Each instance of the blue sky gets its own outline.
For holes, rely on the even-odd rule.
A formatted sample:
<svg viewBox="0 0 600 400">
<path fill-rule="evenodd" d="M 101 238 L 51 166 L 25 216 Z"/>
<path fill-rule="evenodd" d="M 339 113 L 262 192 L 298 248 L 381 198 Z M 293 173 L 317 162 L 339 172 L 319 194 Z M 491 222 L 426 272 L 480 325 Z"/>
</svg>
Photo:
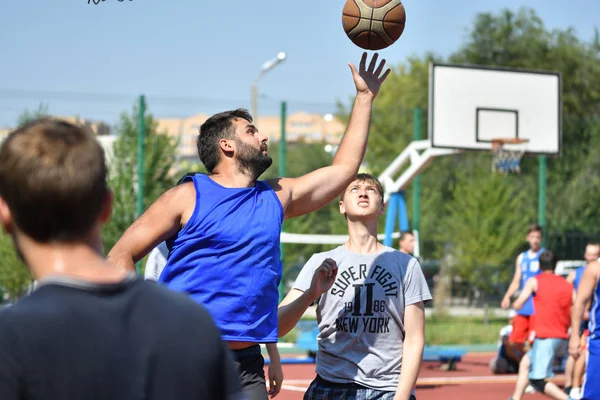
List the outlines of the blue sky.
<svg viewBox="0 0 600 400">
<path fill-rule="evenodd" d="M 283 50 L 289 57 L 259 82 L 260 114 L 276 114 L 280 100 L 287 100 L 291 110 L 301 109 L 325 113 L 335 111 L 336 99 L 346 100 L 353 92 L 353 84 L 347 62 L 358 63 L 362 51 L 347 38 L 341 26 L 341 11 L 345 0 L 304 0 L 300 1 L 226 0 L 213 1 L 197 0 L 106 0 L 98 5 L 88 4 L 88 0 L 0 0 L 0 127 L 11 127 L 23 109 L 35 109 L 40 102 L 47 103 L 52 114 L 73 115 L 114 122 L 120 112 L 130 110 L 138 94 L 146 94 L 150 112 L 159 117 L 184 117 L 200 112 L 209 113 L 236 107 L 250 107 L 250 87 L 264 62 Z M 432 51 L 445 56 L 458 49 L 477 12 L 496 11 L 506 7 L 516 10 L 521 6 L 533 7 L 551 29 L 573 27 L 583 40 L 591 40 L 600 10 L 599 0 L 578 0 L 569 5 L 561 0 L 404 0 L 408 21 L 404 33 L 398 42 L 380 53 L 393 65 L 404 62 L 408 56 Z"/>
</svg>

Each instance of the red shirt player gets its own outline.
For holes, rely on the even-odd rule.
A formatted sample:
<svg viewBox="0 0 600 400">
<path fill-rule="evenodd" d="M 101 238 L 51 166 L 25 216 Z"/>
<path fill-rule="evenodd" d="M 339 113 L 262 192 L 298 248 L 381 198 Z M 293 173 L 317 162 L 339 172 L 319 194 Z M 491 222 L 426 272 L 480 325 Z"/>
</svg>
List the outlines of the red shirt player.
<svg viewBox="0 0 600 400">
<path fill-rule="evenodd" d="M 512 306 L 516 309 L 520 309 L 532 294 L 536 315 L 534 322 L 535 339 L 531 350 L 523 357 L 519 369 L 519 375 L 512 400 L 519 400 L 524 392 L 528 382 L 539 391 L 559 400 L 566 400 L 570 397 L 553 383 L 547 380 L 553 376 L 553 365 L 556 356 L 566 356 L 568 344 L 570 321 L 570 312 L 573 300 L 573 286 L 562 277 L 555 274 L 554 271 L 558 260 L 553 252 L 546 250 L 539 257 L 541 273 L 527 281 L 523 290 Z"/>
</svg>

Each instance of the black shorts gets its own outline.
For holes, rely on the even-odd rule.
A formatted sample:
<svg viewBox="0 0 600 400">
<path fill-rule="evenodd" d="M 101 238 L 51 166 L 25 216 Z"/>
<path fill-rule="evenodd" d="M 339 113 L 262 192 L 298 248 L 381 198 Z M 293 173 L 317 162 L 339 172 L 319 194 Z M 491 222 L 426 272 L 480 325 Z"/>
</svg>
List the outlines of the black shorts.
<svg viewBox="0 0 600 400">
<path fill-rule="evenodd" d="M 264 370 L 264 359 L 261 353 L 260 345 L 256 345 L 240 350 L 232 350 L 234 363 L 239 372 L 241 385 L 248 400 L 268 400 Z"/>
</svg>

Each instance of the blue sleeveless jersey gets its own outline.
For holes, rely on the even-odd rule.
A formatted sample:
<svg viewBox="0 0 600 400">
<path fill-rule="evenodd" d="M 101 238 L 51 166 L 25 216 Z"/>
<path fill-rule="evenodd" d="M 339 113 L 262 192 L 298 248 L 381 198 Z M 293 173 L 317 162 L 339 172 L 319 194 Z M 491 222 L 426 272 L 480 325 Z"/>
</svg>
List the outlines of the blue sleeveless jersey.
<svg viewBox="0 0 600 400">
<path fill-rule="evenodd" d="M 594 288 L 591 306 L 589 314 L 589 321 L 588 325 L 589 337 L 591 339 L 596 339 L 600 338 L 600 306 L 599 302 L 600 298 L 600 286 L 597 281 L 596 287 Z"/>
<path fill-rule="evenodd" d="M 282 206 L 273 189 L 265 182 L 259 180 L 253 188 L 226 188 L 218 184 L 206 175 L 198 174 L 192 178 L 196 191 L 196 204 L 191 218 L 176 236 L 166 241 L 170 252 L 168 260 L 159 278 L 159 282 L 174 290 L 185 292 L 208 309 L 222 333 L 225 341 L 277 342 L 277 326 L 278 286 L 281 280 L 282 268 L 280 257 L 280 234 L 284 215 Z"/>
<path fill-rule="evenodd" d="M 539 257 L 545 249 L 542 248 L 532 256 L 531 258 L 529 254 L 529 250 L 522 253 L 522 257 L 520 262 L 521 276 L 520 289 L 522 290 L 524 288 L 525 284 L 529 278 L 537 276 L 541 272 L 539 266 Z M 517 311 L 518 314 L 524 316 L 530 316 L 534 314 L 533 299 L 531 295 L 521 309 Z"/>
<path fill-rule="evenodd" d="M 575 278 L 573 284 L 575 290 L 577 290 L 577 289 L 582 277 L 585 270 L 585 265 L 575 269 Z"/>
</svg>

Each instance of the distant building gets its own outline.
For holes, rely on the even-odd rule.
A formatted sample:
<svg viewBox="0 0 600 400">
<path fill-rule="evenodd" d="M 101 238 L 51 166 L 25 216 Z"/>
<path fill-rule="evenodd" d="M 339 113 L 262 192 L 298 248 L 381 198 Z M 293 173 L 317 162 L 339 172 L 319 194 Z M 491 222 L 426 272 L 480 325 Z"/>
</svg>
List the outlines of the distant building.
<svg viewBox="0 0 600 400">
<path fill-rule="evenodd" d="M 325 115 L 314 113 L 298 112 L 287 116 L 286 123 L 286 141 L 291 143 L 296 142 L 322 142 L 333 145 L 339 144 L 346 127 L 330 113 Z M 180 140 L 178 153 L 180 157 L 190 159 L 197 158 L 196 138 L 199 132 L 199 127 L 211 116 L 207 114 L 198 114 L 187 118 L 157 118 L 158 126 L 158 132 L 165 133 Z M 281 120 L 279 116 L 260 116 L 255 124 L 260 132 L 266 135 L 270 142 L 279 142 L 281 133 Z"/>
<path fill-rule="evenodd" d="M 106 154 L 107 164 L 111 161 L 113 152 L 112 151 L 112 145 L 116 139 L 116 135 L 111 135 L 111 128 L 109 124 L 101 121 L 93 121 L 77 116 L 55 116 L 54 118 L 60 119 L 71 123 L 83 126 L 91 130 L 96 135 Z M 14 128 L 0 128 L 0 144 Z"/>
<path fill-rule="evenodd" d="M 296 112 L 287 116 L 286 123 L 286 141 L 290 143 L 303 142 L 309 143 L 322 142 L 327 144 L 334 148 L 338 145 L 345 130 L 345 125 L 331 114 Z M 211 115 L 201 113 L 187 118 L 155 118 L 158 124 L 158 131 L 179 140 L 178 159 L 199 162 L 197 153 L 196 142 L 200 127 Z M 112 146 L 118 136 L 111 134 L 111 125 L 101 121 L 94 121 L 76 116 L 58 116 L 57 118 L 89 128 L 97 137 L 104 148 L 109 164 L 112 157 Z M 281 134 L 281 120 L 279 116 L 260 116 L 255 124 L 261 133 L 266 134 L 270 143 L 279 142 Z M 9 134 L 12 129 L 0 129 L 0 142 Z"/>
</svg>

